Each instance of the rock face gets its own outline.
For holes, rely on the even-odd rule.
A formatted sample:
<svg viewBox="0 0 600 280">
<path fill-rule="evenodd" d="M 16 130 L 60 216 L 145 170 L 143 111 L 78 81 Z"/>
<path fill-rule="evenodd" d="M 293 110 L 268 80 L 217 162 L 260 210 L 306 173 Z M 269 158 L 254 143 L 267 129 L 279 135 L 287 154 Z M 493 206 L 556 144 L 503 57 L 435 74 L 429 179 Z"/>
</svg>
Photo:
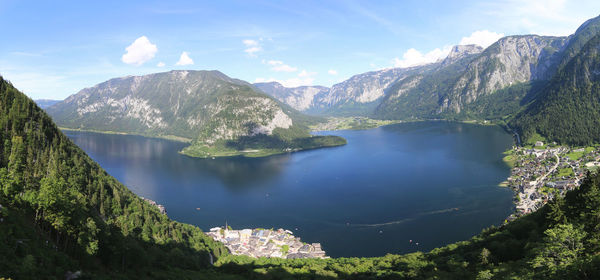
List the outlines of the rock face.
<svg viewBox="0 0 600 280">
<path fill-rule="evenodd" d="M 449 110 L 455 113 L 460 113 L 462 107 L 476 100 L 479 96 L 493 93 L 498 90 L 515 84 L 536 80 L 549 79 L 554 73 L 552 66 L 556 64 L 560 56 L 560 51 L 568 40 L 564 37 L 546 37 L 534 35 L 525 36 L 511 36 L 502 38 L 488 48 L 478 57 L 469 63 L 446 97 L 442 99 L 438 112 L 439 113 Z"/>
<path fill-rule="evenodd" d="M 311 108 L 316 95 L 321 94 L 330 90 L 326 87 L 318 86 L 304 86 L 292 88 L 287 88 L 277 82 L 270 82 L 266 83 L 255 83 L 254 86 L 273 97 L 299 111 L 305 111 Z"/>
<path fill-rule="evenodd" d="M 210 144 L 220 140 L 234 139 L 241 136 L 251 136 L 259 134 L 271 135 L 275 128 L 288 129 L 294 125 L 289 108 L 285 108 L 271 97 L 255 91 L 251 85 L 245 82 L 230 78 L 217 71 L 172 71 L 142 76 L 132 76 L 113 79 L 89 88 L 84 89 L 47 110 L 59 125 L 68 128 L 123 132 L 154 136 L 172 135 L 193 139 Z"/>
<path fill-rule="evenodd" d="M 472 44 L 470 45 L 457 45 L 452 48 L 450 52 L 444 60 L 443 60 L 441 65 L 444 66 L 449 65 L 461 59 L 474 54 L 478 54 L 482 52 L 483 52 L 484 49 L 480 46 Z"/>
</svg>

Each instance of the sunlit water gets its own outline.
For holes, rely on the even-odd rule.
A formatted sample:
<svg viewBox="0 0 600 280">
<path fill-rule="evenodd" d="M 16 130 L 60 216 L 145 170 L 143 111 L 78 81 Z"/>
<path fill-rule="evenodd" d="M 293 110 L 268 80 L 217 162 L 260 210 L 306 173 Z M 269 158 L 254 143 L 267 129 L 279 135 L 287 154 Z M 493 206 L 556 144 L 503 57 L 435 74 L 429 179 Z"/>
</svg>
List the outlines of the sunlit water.
<svg viewBox="0 0 600 280">
<path fill-rule="evenodd" d="M 71 139 L 111 174 L 137 194 L 154 200 L 166 207 L 169 217 L 179 221 L 196 225 L 205 230 L 227 223 L 235 228 L 281 228 L 290 229 L 305 242 L 320 242 L 327 254 L 333 257 L 348 256 L 379 256 L 389 253 L 402 253 L 427 250 L 471 237 L 487 227 L 500 224 L 513 210 L 511 190 L 496 186 L 506 179 L 510 171 L 502 162 L 502 153 L 512 145 L 511 136 L 498 127 L 446 122 L 421 122 L 392 125 L 370 130 L 323 132 L 342 136 L 348 140 L 347 146 L 308 151 L 256 159 L 244 158 L 198 159 L 177 154 L 186 144 L 165 140 L 140 137 L 79 132 L 65 132 Z"/>
</svg>

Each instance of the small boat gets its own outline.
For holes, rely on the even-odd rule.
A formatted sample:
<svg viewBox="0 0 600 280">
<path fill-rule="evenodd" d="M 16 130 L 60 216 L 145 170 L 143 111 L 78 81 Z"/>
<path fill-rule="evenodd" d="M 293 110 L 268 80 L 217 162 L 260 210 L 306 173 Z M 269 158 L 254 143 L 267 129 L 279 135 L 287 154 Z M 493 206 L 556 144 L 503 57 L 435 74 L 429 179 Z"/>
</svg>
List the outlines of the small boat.
<svg viewBox="0 0 600 280">
<path fill-rule="evenodd" d="M 201 210 L 201 208 L 199 207 L 197 207 L 196 210 Z"/>
</svg>

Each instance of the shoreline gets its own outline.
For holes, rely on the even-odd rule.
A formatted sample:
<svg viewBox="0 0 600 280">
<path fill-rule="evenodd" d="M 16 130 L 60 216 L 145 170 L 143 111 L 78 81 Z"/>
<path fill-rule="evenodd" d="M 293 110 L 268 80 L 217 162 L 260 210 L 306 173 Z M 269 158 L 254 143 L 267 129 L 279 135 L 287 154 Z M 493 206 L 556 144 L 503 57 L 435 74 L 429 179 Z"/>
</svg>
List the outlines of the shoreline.
<svg viewBox="0 0 600 280">
<path fill-rule="evenodd" d="M 189 150 L 193 148 L 190 144 L 177 153 L 193 158 L 200 158 L 202 159 L 213 158 L 240 157 L 255 158 L 265 157 L 303 151 L 315 150 L 316 149 L 337 147 L 346 145 L 348 143 L 344 138 L 344 141 L 339 143 L 313 147 L 301 148 L 271 149 L 248 149 L 240 151 L 234 150 L 230 150 L 208 149 L 212 152 L 203 152 L 206 154 L 190 152 Z M 111 131 L 104 131 L 88 129 L 76 129 L 64 127 L 57 127 L 62 131 L 66 131 L 85 132 L 102 134 L 113 135 L 138 136 L 147 138 L 168 140 L 183 143 L 191 144 L 193 140 L 188 138 L 171 135 L 163 135 L 159 136 L 155 135 L 147 135 L 134 133 L 130 133 Z M 337 136 L 317 136 L 320 137 L 339 137 Z"/>
<path fill-rule="evenodd" d="M 88 132 L 101 134 L 116 135 L 140 136 L 142 137 L 158 139 L 169 140 L 182 143 L 191 143 L 192 139 L 187 138 L 173 135 L 149 135 L 134 133 L 121 132 L 113 131 L 108 131 L 88 129 L 76 129 L 58 126 L 59 130 L 64 131 Z"/>
</svg>

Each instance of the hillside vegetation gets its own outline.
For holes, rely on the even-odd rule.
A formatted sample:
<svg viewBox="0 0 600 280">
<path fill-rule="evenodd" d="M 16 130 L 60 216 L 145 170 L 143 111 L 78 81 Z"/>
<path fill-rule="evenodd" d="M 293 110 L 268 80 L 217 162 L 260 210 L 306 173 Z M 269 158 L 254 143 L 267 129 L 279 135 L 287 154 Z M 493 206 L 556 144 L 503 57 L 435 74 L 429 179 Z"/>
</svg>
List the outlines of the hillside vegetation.
<svg viewBox="0 0 600 280">
<path fill-rule="evenodd" d="M 210 266 L 210 253 L 216 258 L 227 251 L 224 247 L 203 234 L 197 227 L 172 221 L 153 206 L 142 200 L 108 174 L 65 136 L 36 104 L 0 77 L 0 199 L 2 219 L 0 223 L 0 276 L 9 276 L 17 279 L 40 278 L 63 278 L 66 271 L 82 270 L 87 273 L 126 278 L 155 277 L 154 271 L 161 270 L 169 271 L 181 269 L 202 270 Z"/>
</svg>

